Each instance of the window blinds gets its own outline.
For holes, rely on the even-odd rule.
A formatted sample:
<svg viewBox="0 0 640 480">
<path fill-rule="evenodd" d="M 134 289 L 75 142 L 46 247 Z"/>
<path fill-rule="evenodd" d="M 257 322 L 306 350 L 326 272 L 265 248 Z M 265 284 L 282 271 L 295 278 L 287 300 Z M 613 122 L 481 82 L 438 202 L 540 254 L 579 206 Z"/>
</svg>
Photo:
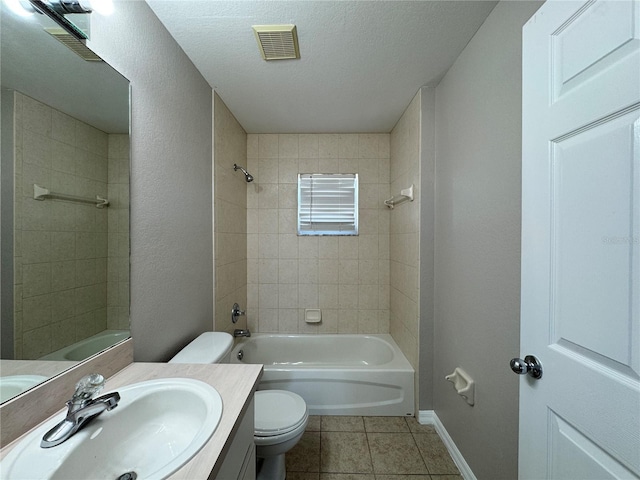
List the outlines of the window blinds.
<svg viewBox="0 0 640 480">
<path fill-rule="evenodd" d="M 298 174 L 298 235 L 358 235 L 358 174 Z"/>
</svg>

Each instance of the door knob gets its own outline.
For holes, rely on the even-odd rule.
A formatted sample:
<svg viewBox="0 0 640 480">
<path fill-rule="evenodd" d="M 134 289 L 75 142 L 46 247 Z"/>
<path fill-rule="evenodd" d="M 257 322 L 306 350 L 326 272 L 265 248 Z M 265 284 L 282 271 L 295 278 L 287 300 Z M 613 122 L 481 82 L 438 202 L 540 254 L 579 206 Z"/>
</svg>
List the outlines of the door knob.
<svg viewBox="0 0 640 480">
<path fill-rule="evenodd" d="M 514 358 L 510 361 L 510 365 L 513 372 L 520 375 L 528 374 L 535 379 L 541 379 L 543 372 L 542 365 L 536 357 L 532 355 L 527 355 L 524 360 L 518 358 Z"/>
</svg>

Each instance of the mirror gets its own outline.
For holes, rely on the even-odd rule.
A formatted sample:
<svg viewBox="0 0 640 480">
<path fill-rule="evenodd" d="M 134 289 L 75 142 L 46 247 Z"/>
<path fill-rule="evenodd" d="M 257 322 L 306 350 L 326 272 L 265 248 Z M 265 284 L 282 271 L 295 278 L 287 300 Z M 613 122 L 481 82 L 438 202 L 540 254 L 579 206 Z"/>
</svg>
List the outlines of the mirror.
<svg viewBox="0 0 640 480">
<path fill-rule="evenodd" d="M 2 3 L 0 44 L 2 101 L 0 178 L 1 182 L 0 243 L 1 249 L 0 402 L 68 368 L 129 336 L 129 82 L 103 61 L 87 61 L 62 43 L 64 32 L 45 15 L 17 16 Z M 45 196 L 35 200 L 34 191 Z M 96 195 L 109 202 L 96 201 Z"/>
</svg>

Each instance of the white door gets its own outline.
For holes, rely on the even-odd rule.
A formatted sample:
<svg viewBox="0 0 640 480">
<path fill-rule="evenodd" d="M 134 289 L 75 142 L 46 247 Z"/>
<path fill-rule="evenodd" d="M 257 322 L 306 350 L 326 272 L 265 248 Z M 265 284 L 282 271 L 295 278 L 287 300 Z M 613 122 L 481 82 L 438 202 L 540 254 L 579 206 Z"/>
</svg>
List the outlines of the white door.
<svg viewBox="0 0 640 480">
<path fill-rule="evenodd" d="M 547 1 L 523 29 L 523 189 L 521 337 L 521 356 L 534 355 L 542 364 L 543 376 L 537 380 L 528 375 L 521 377 L 520 402 L 519 477 L 525 479 L 581 479 L 640 478 L 640 0 Z"/>
</svg>

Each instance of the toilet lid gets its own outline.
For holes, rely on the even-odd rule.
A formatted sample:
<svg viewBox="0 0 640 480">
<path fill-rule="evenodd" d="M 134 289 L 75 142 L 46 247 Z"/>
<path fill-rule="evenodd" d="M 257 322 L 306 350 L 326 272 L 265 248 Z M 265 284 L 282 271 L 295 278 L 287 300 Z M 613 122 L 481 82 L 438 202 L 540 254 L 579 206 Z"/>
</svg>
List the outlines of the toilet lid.
<svg viewBox="0 0 640 480">
<path fill-rule="evenodd" d="M 298 395 L 292 392 L 280 390 L 264 390 L 255 392 L 255 436 L 269 436 L 283 434 L 293 430 L 306 420 L 307 414 L 307 407 L 305 401 Z"/>
</svg>

